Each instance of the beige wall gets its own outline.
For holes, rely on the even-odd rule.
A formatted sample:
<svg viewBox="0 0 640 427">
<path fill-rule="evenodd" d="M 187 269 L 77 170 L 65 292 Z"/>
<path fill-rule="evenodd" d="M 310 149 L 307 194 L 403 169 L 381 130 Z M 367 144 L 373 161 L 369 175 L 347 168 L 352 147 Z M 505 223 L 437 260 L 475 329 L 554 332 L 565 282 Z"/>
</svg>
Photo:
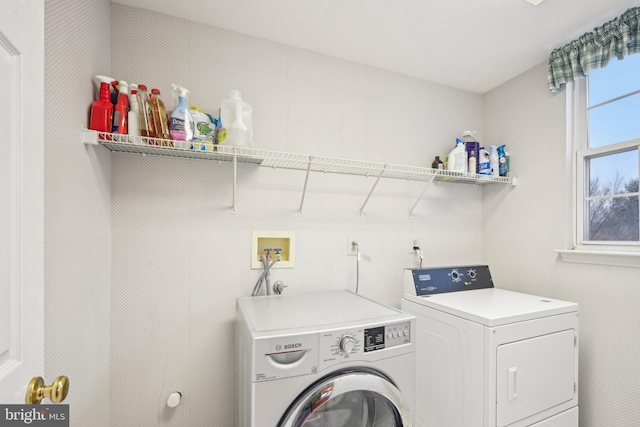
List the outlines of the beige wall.
<svg viewBox="0 0 640 427">
<path fill-rule="evenodd" d="M 61 374 L 70 377 L 70 392 L 66 403 L 70 405 L 71 427 L 96 427 L 109 426 L 109 350 L 111 263 L 111 161 L 109 153 L 84 146 L 81 141 L 80 128 L 87 125 L 88 108 L 93 98 L 91 75 L 110 73 L 110 3 L 106 0 L 47 0 L 45 4 L 45 284 L 45 375 L 48 382 Z"/>
<path fill-rule="evenodd" d="M 45 183 L 46 377 L 66 374 L 72 378 L 72 426 L 168 425 L 232 425 L 234 401 L 233 323 L 236 297 L 249 294 L 259 272 L 249 269 L 250 230 L 289 230 L 297 232 L 297 268 L 274 271 L 273 277 L 289 284 L 288 292 L 355 287 L 355 260 L 344 255 L 346 236 L 357 236 L 373 262 L 360 264 L 360 292 L 384 303 L 399 305 L 401 269 L 416 262 L 405 250 L 410 236 L 419 235 L 429 265 L 485 262 L 491 265 L 498 287 L 576 301 L 581 305 L 580 371 L 581 426 L 633 425 L 640 416 L 634 397 L 639 393 L 640 371 L 637 365 L 640 291 L 634 284 L 636 269 L 562 263 L 552 250 L 566 246 L 568 209 L 566 176 L 564 94 L 547 93 L 545 63 L 481 96 L 207 26 L 102 1 L 46 1 L 46 134 Z M 297 214 L 304 178 L 301 173 L 240 166 L 236 214 L 231 214 L 231 171 L 228 164 L 109 153 L 106 149 L 82 146 L 78 135 L 91 101 L 91 75 L 106 74 L 162 89 L 166 104 L 173 106 L 168 86 L 174 81 L 192 89 L 191 103 L 211 112 L 230 89 L 239 89 L 254 108 L 255 145 L 259 148 L 420 166 L 429 165 L 435 155 L 444 156 L 462 130 L 475 129 L 482 144 L 506 143 L 520 184 L 516 187 L 433 184 L 409 221 L 406 213 L 424 187 L 416 183 L 382 180 L 361 218 L 357 214 L 374 179 L 332 175 L 311 175 L 303 217 Z M 168 392 L 180 390 L 186 396 L 177 411 L 163 409 Z"/>
<path fill-rule="evenodd" d="M 481 187 L 441 183 L 432 185 L 410 220 L 407 213 L 425 186 L 421 183 L 382 179 L 360 218 L 358 212 L 375 180 L 356 176 L 311 174 L 302 217 L 298 213 L 305 178 L 302 172 L 264 169 L 240 164 L 235 215 L 231 213 L 231 164 L 119 154 L 113 155 L 113 263 L 111 351 L 111 412 L 112 425 L 233 426 L 234 400 L 234 325 L 236 297 L 249 295 L 261 271 L 249 269 L 251 230 L 283 230 L 296 232 L 296 269 L 272 271 L 272 280 L 285 280 L 288 292 L 327 289 L 355 289 L 356 274 L 355 258 L 346 256 L 347 236 L 359 237 L 360 247 L 373 261 L 360 264 L 360 292 L 379 301 L 399 307 L 403 266 L 415 265 L 415 256 L 409 254 L 412 234 L 420 237 L 428 263 L 480 262 Z M 178 83 L 191 90 L 190 103 L 213 112 L 231 89 L 238 89 L 254 109 L 254 145 L 261 149 L 420 166 L 430 165 L 435 155 L 444 156 L 465 129 L 483 131 L 482 96 L 212 27 L 120 5 L 112 5 L 112 74 L 118 78 L 159 88 L 171 109 L 170 83 Z M 166 397 L 174 390 L 183 392 L 183 403 L 174 411 L 165 410 Z"/>
<path fill-rule="evenodd" d="M 483 258 L 491 267 L 498 285 L 508 289 L 573 301 L 580 303 L 580 359 L 579 398 L 581 427 L 636 426 L 640 417 L 640 406 L 637 401 L 640 390 L 640 367 L 638 356 L 640 352 L 640 292 L 637 269 L 611 266 L 564 263 L 553 249 L 567 249 L 570 219 L 569 191 L 566 148 L 565 90 L 554 95 L 546 91 L 546 62 L 485 94 L 485 143 L 506 144 L 511 156 L 514 171 L 520 178 L 520 185 L 510 190 L 486 188 L 483 199 Z"/>
</svg>

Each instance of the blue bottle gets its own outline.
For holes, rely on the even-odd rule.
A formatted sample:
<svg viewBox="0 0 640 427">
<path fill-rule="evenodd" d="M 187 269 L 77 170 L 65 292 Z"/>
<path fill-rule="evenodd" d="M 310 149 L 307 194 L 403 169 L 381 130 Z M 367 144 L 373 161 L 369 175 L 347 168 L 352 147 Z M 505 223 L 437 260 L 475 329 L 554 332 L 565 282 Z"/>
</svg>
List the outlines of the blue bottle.
<svg viewBox="0 0 640 427">
<path fill-rule="evenodd" d="M 498 147 L 498 150 L 499 172 L 499 176 L 507 177 L 508 173 L 508 167 L 507 158 L 505 152 L 505 145 L 502 145 Z"/>
<path fill-rule="evenodd" d="M 188 90 L 176 84 L 172 84 L 173 90 L 178 95 L 178 104 L 174 109 L 169 119 L 169 131 L 173 140 L 191 142 L 194 138 L 194 122 L 187 101 Z"/>
</svg>

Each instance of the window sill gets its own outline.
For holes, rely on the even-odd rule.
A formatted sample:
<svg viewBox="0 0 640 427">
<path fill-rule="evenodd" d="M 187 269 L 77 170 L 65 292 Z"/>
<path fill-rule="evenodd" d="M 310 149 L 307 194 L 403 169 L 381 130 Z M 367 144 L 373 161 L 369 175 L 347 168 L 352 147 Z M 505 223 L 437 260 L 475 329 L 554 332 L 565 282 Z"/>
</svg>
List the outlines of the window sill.
<svg viewBox="0 0 640 427">
<path fill-rule="evenodd" d="M 560 254 L 564 262 L 595 264 L 632 267 L 640 267 L 640 252 L 601 251 L 589 250 L 558 250 L 553 250 Z"/>
</svg>

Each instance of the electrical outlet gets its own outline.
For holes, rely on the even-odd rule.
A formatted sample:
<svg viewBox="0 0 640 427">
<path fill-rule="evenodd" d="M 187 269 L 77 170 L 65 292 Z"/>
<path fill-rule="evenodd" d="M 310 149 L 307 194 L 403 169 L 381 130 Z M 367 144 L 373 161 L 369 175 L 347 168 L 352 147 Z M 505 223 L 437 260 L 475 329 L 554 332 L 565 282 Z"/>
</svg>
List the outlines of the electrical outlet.
<svg viewBox="0 0 640 427">
<path fill-rule="evenodd" d="M 409 245 L 410 252 L 408 252 L 412 254 L 416 252 L 413 248 L 417 246 L 418 247 L 420 247 L 420 241 L 418 236 L 412 236 L 410 239 L 410 247 Z"/>
<path fill-rule="evenodd" d="M 349 236 L 348 238 L 347 236 L 347 256 L 353 256 L 357 255 L 358 249 L 353 243 L 354 242 L 358 242 L 358 241 L 357 237 L 353 237 Z"/>
</svg>

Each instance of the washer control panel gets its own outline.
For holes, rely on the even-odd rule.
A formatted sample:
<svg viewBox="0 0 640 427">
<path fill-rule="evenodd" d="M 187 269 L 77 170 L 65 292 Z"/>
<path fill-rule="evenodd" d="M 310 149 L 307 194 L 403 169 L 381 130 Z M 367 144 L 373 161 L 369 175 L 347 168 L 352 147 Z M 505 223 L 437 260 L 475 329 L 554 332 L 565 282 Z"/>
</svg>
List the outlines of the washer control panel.
<svg viewBox="0 0 640 427">
<path fill-rule="evenodd" d="M 399 346 L 411 342 L 411 322 L 405 321 L 403 322 L 369 327 L 353 328 L 335 331 L 325 332 L 320 334 L 320 357 L 323 362 L 328 362 L 345 359 L 354 358 L 360 359 L 365 355 L 374 352 Z"/>
</svg>

